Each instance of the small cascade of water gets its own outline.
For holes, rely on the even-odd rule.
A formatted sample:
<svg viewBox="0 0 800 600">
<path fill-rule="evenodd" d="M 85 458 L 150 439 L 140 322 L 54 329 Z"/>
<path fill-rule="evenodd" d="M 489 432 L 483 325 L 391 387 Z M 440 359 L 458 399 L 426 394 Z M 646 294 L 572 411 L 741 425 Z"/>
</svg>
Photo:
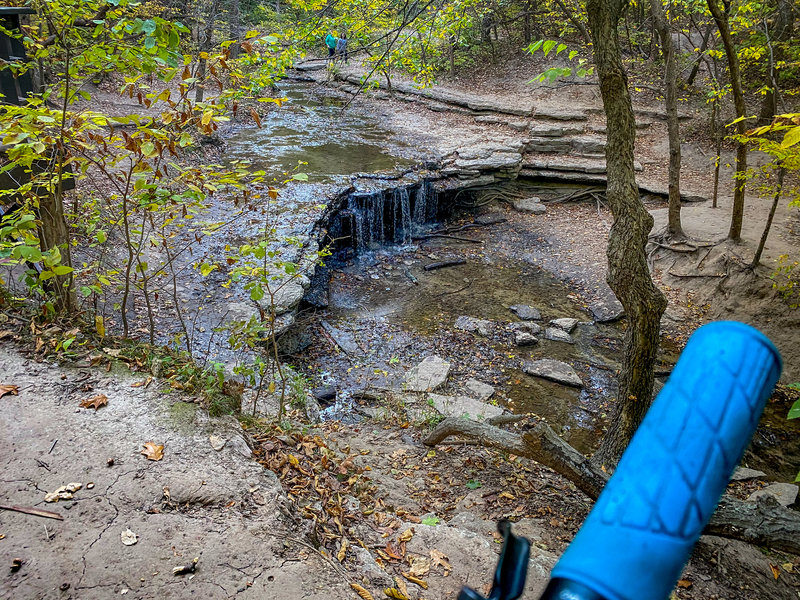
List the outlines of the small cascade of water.
<svg viewBox="0 0 800 600">
<path fill-rule="evenodd" d="M 328 227 L 328 236 L 338 250 L 349 248 L 359 253 L 378 248 L 388 243 L 406 244 L 411 242 L 413 234 L 419 233 L 423 226 L 436 220 L 438 216 L 438 202 L 437 193 L 432 183 L 424 181 L 420 184 L 372 192 L 360 192 L 351 194 L 342 202 L 341 207 L 334 215 Z"/>
<path fill-rule="evenodd" d="M 392 193 L 392 200 L 394 219 L 394 242 L 400 244 L 405 244 L 411 242 L 411 212 L 409 192 L 407 188 L 395 188 Z"/>
</svg>

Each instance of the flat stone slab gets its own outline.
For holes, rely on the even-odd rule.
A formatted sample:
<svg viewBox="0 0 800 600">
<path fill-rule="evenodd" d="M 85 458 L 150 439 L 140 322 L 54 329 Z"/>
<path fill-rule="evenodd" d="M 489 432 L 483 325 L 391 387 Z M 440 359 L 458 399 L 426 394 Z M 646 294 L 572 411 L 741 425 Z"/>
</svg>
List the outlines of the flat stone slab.
<svg viewBox="0 0 800 600">
<path fill-rule="evenodd" d="M 515 210 L 535 214 L 542 214 L 546 212 L 546 208 L 539 197 L 530 197 L 532 198 L 519 199 L 515 199 L 512 201 L 512 205 Z"/>
<path fill-rule="evenodd" d="M 533 138 L 529 140 L 525 147 L 526 152 L 541 153 L 550 153 L 565 154 L 570 152 L 573 148 L 573 144 L 571 140 L 554 137 L 545 137 L 543 138 Z"/>
<path fill-rule="evenodd" d="M 526 321 L 535 320 L 541 320 L 541 314 L 539 310 L 535 308 L 528 305 L 521 304 L 511 305 L 510 310 L 513 312 L 521 319 Z"/>
<path fill-rule="evenodd" d="M 466 316 L 459 316 L 456 320 L 454 326 L 457 329 L 473 333 L 486 337 L 490 336 L 494 327 L 494 323 L 492 321 Z"/>
<path fill-rule="evenodd" d="M 521 329 L 514 332 L 514 341 L 516 345 L 521 347 L 534 345 L 538 343 L 539 340 L 533 334 L 528 331 Z"/>
<path fill-rule="evenodd" d="M 624 310 L 621 304 L 614 296 L 610 296 L 593 303 L 588 307 L 595 321 L 601 323 L 617 321 L 624 316 Z"/>
<path fill-rule="evenodd" d="M 569 318 L 558 318 L 550 321 L 550 325 L 558 328 L 563 330 L 568 333 L 571 333 L 575 328 L 579 322 L 579 319 Z"/>
<path fill-rule="evenodd" d="M 488 400 L 495 392 L 495 387 L 475 379 L 471 378 L 465 382 L 465 387 L 470 396 L 477 399 L 477 400 L 484 401 Z"/>
<path fill-rule="evenodd" d="M 351 355 L 363 354 L 360 349 L 356 341 L 354 334 L 345 330 L 338 328 L 323 320 L 321 323 L 324 329 L 336 343 L 346 354 Z"/>
<path fill-rule="evenodd" d="M 529 130 L 530 135 L 535 138 L 548 137 L 555 137 L 555 138 L 580 134 L 583 130 L 582 127 L 572 126 L 565 124 L 534 124 Z"/>
<path fill-rule="evenodd" d="M 519 168 L 522 160 L 521 154 L 512 152 L 496 152 L 485 158 L 466 159 L 460 158 L 455 161 L 455 166 L 460 169 L 468 170 L 481 171 L 511 169 Z"/>
<path fill-rule="evenodd" d="M 522 163 L 522 167 L 528 169 L 533 169 L 570 172 L 578 172 L 586 174 L 606 174 L 606 163 L 604 158 L 591 158 L 560 156 L 549 158 L 540 158 L 526 157 Z M 634 169 L 637 171 L 643 171 L 643 166 L 638 161 L 634 161 Z"/>
<path fill-rule="evenodd" d="M 588 120 L 588 114 L 583 111 L 565 109 L 549 108 L 540 108 L 535 110 L 534 117 L 538 119 L 546 119 L 562 121 L 584 121 Z"/>
<path fill-rule="evenodd" d="M 569 364 L 553 359 L 542 359 L 532 362 L 526 362 L 523 366 L 523 371 L 527 374 L 570 386 L 581 388 L 583 384 L 580 378 L 576 372 Z"/>
<path fill-rule="evenodd" d="M 766 477 L 766 473 L 762 471 L 757 470 L 744 467 L 738 467 L 731 477 L 730 481 L 742 481 Z"/>
<path fill-rule="evenodd" d="M 405 389 L 410 391 L 423 392 L 435 390 L 445 383 L 450 372 L 451 364 L 439 356 L 434 355 L 426 358 L 408 372 L 405 379 Z"/>
<path fill-rule="evenodd" d="M 504 412 L 502 408 L 465 396 L 446 396 L 432 393 L 428 395 L 428 399 L 433 402 L 433 407 L 440 413 L 445 416 L 452 417 L 463 417 L 478 421 L 500 415 Z"/>
<path fill-rule="evenodd" d="M 763 496 L 768 495 L 773 496 L 781 506 L 787 507 L 793 504 L 797 498 L 799 489 L 797 485 L 786 483 L 775 483 L 753 493 L 748 497 L 748 501 L 754 501 Z"/>
<path fill-rule="evenodd" d="M 565 343 L 574 344 L 574 342 L 571 337 L 567 332 L 560 328 L 554 327 L 550 327 L 545 330 L 545 339 L 553 341 L 556 341 Z"/>
</svg>

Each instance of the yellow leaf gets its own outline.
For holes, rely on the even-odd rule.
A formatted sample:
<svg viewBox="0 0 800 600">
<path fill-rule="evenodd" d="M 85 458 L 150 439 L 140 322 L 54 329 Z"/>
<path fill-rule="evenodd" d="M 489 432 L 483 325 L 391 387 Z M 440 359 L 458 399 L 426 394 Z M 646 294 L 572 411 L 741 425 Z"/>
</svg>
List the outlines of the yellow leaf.
<svg viewBox="0 0 800 600">
<path fill-rule="evenodd" d="M 340 563 L 344 561 L 348 547 L 348 543 L 346 538 L 342 538 L 342 542 L 339 550 L 337 554 L 337 559 Z"/>
<path fill-rule="evenodd" d="M 299 466 L 299 459 L 293 455 L 289 453 L 288 458 L 289 462 L 292 466 L 297 467 Z"/>
<path fill-rule="evenodd" d="M 201 121 L 201 122 L 203 126 L 207 126 L 210 122 L 212 118 L 213 114 L 213 113 L 210 109 L 205 111 L 204 112 L 202 116 Z"/>
<path fill-rule="evenodd" d="M 355 583 L 350 583 L 351 588 L 364 600 L 374 600 L 373 596 L 363 587 Z"/>
<path fill-rule="evenodd" d="M 770 563 L 770 568 L 774 577 L 775 580 L 778 580 L 780 574 L 780 570 L 777 566 Z"/>
<path fill-rule="evenodd" d="M 383 591 L 385 595 L 396 600 L 409 600 L 407 596 L 403 594 L 396 588 L 387 588 Z"/>
<path fill-rule="evenodd" d="M 276 389 L 276 385 L 274 381 L 271 381 L 268 387 L 269 394 L 270 393 L 274 393 Z"/>
<path fill-rule="evenodd" d="M 105 329 L 103 317 L 100 315 L 95 315 L 95 326 L 97 334 L 102 338 L 105 337 Z"/>
<path fill-rule="evenodd" d="M 398 537 L 398 541 L 403 542 L 407 542 L 411 540 L 414 534 L 414 530 L 413 528 L 409 528 Z"/>
<path fill-rule="evenodd" d="M 417 585 L 418 585 L 424 589 L 428 589 L 428 583 L 410 573 L 404 572 L 401 571 L 402 576 L 406 578 L 409 581 Z"/>
</svg>

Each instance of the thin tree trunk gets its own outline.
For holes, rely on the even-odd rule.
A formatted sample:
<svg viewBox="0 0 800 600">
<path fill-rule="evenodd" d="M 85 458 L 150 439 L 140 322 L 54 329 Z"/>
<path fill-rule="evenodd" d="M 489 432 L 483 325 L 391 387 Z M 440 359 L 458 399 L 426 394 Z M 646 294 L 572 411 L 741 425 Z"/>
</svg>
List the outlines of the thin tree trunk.
<svg viewBox="0 0 800 600">
<path fill-rule="evenodd" d="M 784 43 L 791 38 L 794 22 L 794 14 L 792 3 L 788 0 L 778 0 L 775 15 L 775 20 L 771 32 L 764 21 L 764 32 L 766 36 L 769 53 L 769 62 L 767 70 L 766 86 L 767 90 L 763 98 L 759 114 L 760 121 L 769 122 L 777 112 L 778 88 L 778 72 L 777 65 L 785 60 Z"/>
<path fill-rule="evenodd" d="M 738 57 L 730 31 L 727 13 L 723 12 L 717 0 L 706 0 L 710 11 L 719 30 L 728 61 L 729 77 L 732 90 L 737 120 L 736 127 L 738 135 L 745 136 L 746 128 L 744 118 L 746 114 L 746 107 L 743 92 Z M 740 141 L 737 146 L 734 196 L 731 223 L 728 238 L 736 242 L 740 241 L 744 209 L 747 162 L 747 145 Z"/>
<path fill-rule="evenodd" d="M 556 3 L 565 16 L 578 30 L 584 41 L 588 43 L 591 39 L 591 38 L 586 28 L 579 18 L 576 17 L 574 13 L 575 11 L 567 7 L 562 0 L 556 0 Z"/>
<path fill-rule="evenodd" d="M 771 227 L 778 204 L 781 196 L 783 183 L 786 170 L 786 166 L 781 166 L 778 171 L 777 180 L 777 184 L 772 204 L 765 227 L 760 240 L 756 253 L 750 266 L 754 268 L 759 264 Z"/>
<path fill-rule="evenodd" d="M 677 68 L 670 27 L 661 0 L 651 0 L 650 4 L 652 17 L 661 42 L 663 56 L 665 63 L 665 98 L 668 130 L 669 150 L 668 188 L 669 200 L 667 234 L 674 238 L 685 238 L 681 223 L 680 175 L 681 163 L 681 149 L 677 105 Z"/>
<path fill-rule="evenodd" d="M 691 86 L 697 76 L 705 54 L 711 34 L 713 24 L 709 23 L 706 28 L 699 50 L 699 54 L 686 81 L 687 85 Z M 694 22 L 693 18 L 691 22 Z"/>
<path fill-rule="evenodd" d="M 596 457 L 602 463 L 615 463 L 624 450 L 651 403 L 654 377 L 653 370 L 659 339 L 660 318 L 666 307 L 666 298 L 654 284 L 650 275 L 645 249 L 654 220 L 642 204 L 634 174 L 633 155 L 635 139 L 635 123 L 626 75 L 622 64 L 617 27 L 628 0 L 587 0 L 587 11 L 607 123 L 606 161 L 607 165 L 607 198 L 614 219 L 609 236 L 607 254 L 609 266 L 607 281 L 626 311 L 630 323 L 625 335 L 624 355 L 619 380 L 618 398 L 613 417 Z"/>
</svg>

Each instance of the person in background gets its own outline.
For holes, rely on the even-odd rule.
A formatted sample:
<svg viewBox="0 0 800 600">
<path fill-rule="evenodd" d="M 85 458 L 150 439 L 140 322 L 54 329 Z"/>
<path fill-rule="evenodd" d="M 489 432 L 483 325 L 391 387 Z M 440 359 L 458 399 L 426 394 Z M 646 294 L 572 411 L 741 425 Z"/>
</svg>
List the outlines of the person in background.
<svg viewBox="0 0 800 600">
<path fill-rule="evenodd" d="M 346 32 L 336 41 L 336 55 L 347 64 L 348 60 L 347 41 L 348 43 Z"/>
<path fill-rule="evenodd" d="M 328 49 L 328 59 L 331 60 L 334 58 L 336 52 L 337 44 L 337 39 L 330 31 L 325 38 L 325 43 Z"/>
</svg>

